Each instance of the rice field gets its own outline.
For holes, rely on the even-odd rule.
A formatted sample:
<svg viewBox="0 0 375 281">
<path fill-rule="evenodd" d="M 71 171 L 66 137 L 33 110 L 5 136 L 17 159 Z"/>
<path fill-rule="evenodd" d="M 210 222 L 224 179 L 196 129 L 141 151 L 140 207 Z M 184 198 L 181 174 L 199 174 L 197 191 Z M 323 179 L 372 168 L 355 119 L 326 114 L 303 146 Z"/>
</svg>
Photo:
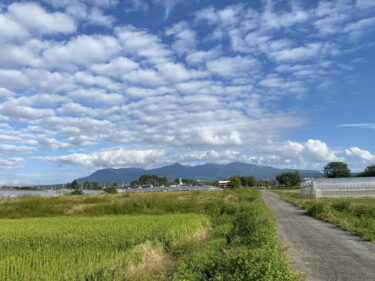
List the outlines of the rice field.
<svg viewBox="0 0 375 281">
<path fill-rule="evenodd" d="M 295 281 L 302 280 L 289 267 L 275 227 L 274 221 L 263 202 L 259 190 L 242 188 L 222 191 L 197 191 L 154 193 L 84 195 L 53 197 L 37 197 L 29 196 L 11 199 L 0 200 L 0 281 L 157 281 L 162 280 L 185 281 L 216 281 L 221 280 L 244 281 Z"/>
<path fill-rule="evenodd" d="M 114 280 L 124 280 L 124 268 L 135 261 L 129 261 L 129 256 L 132 256 L 131 252 L 136 246 L 149 242 L 162 248 L 167 249 L 185 241 L 210 223 L 205 215 L 191 214 L 170 214 L 158 216 L 128 216 L 120 215 L 116 216 L 84 217 L 77 216 L 69 217 L 6 219 L 0 219 L 0 281 L 40 280 L 47 281 Z"/>
</svg>

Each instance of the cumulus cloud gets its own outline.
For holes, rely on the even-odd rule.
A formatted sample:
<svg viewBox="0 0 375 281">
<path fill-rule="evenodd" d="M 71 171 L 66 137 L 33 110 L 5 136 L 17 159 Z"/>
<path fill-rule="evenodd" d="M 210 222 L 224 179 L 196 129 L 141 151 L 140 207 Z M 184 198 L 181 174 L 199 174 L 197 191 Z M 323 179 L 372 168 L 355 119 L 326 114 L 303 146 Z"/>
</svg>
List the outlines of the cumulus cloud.
<svg viewBox="0 0 375 281">
<path fill-rule="evenodd" d="M 209 71 L 214 74 L 219 75 L 225 78 L 230 78 L 247 76 L 258 67 L 258 62 L 256 59 L 249 57 L 235 56 L 237 57 L 221 57 L 217 59 L 213 60 L 207 62 L 206 66 Z"/>
<path fill-rule="evenodd" d="M 38 4 L 31 2 L 17 2 L 8 6 L 7 10 L 4 14 L 0 14 L 0 25 L 8 27 L 1 29 L 0 34 L 7 37 L 20 38 L 28 36 L 32 34 L 44 34 L 67 33 L 71 33 L 75 32 L 77 27 L 75 21 L 69 15 L 59 12 L 50 13 Z"/>
<path fill-rule="evenodd" d="M 111 58 L 120 51 L 121 47 L 117 39 L 113 36 L 99 35 L 80 35 L 65 43 L 55 44 L 55 45 L 45 50 L 43 54 L 49 65 L 56 67 L 75 67 L 78 65 L 88 65 L 93 63 L 97 63 L 105 61 Z"/>
<path fill-rule="evenodd" d="M 33 148 L 29 146 L 25 146 L 6 144 L 0 144 L 0 153 L 3 154 L 21 154 L 29 152 L 33 150 Z"/>
<path fill-rule="evenodd" d="M 369 151 L 361 149 L 357 147 L 352 147 L 344 150 L 347 155 L 356 157 L 362 160 L 371 161 L 375 160 L 375 155 L 373 154 Z"/>
<path fill-rule="evenodd" d="M 195 49 L 196 45 L 195 31 L 189 28 L 188 24 L 185 22 L 180 22 L 171 27 L 166 30 L 166 35 L 172 36 L 175 37 L 175 41 L 172 46 L 172 47 L 177 53 L 181 55 L 189 53 Z"/>
<path fill-rule="evenodd" d="M 73 91 L 68 94 L 73 100 L 81 102 L 83 104 L 94 104 L 98 105 L 107 104 L 120 104 L 124 101 L 124 97 L 122 95 L 115 93 L 107 93 L 105 90 L 101 89 L 92 88 L 88 88 L 86 89 L 81 89 Z"/>
<path fill-rule="evenodd" d="M 36 108 L 31 107 L 22 105 L 18 105 L 17 103 L 10 101 L 0 105 L 0 116 L 4 116 L 5 120 L 10 120 L 17 121 L 24 120 L 24 121 L 37 118 L 55 115 L 54 110 L 50 109 Z"/>
<path fill-rule="evenodd" d="M 309 139 L 305 144 L 307 150 L 312 156 L 318 160 L 325 161 L 336 161 L 341 159 L 336 155 L 335 151 L 330 150 L 326 143 L 322 142 L 323 141 L 317 140 Z"/>
<path fill-rule="evenodd" d="M 0 169 L 3 170 L 8 170 L 17 169 L 21 168 L 25 160 L 21 158 L 11 158 L 3 159 L 5 158 L 0 158 Z"/>
<path fill-rule="evenodd" d="M 164 151 L 151 149 L 139 150 L 134 149 L 116 148 L 105 150 L 88 154 L 76 153 L 68 155 L 60 156 L 40 157 L 37 159 L 44 161 L 49 162 L 60 165 L 66 164 L 82 166 L 90 168 L 127 167 L 138 167 L 142 165 L 149 165 L 153 163 L 162 157 L 165 153 Z"/>
</svg>

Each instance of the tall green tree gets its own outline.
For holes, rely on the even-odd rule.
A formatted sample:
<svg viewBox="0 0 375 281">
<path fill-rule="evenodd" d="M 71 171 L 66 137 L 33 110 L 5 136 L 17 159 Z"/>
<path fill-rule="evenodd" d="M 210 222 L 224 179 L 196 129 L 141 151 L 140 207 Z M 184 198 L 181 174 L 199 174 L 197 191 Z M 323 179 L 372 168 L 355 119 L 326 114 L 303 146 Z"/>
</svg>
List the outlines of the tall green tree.
<svg viewBox="0 0 375 281">
<path fill-rule="evenodd" d="M 240 177 L 241 183 L 241 185 L 244 187 L 252 187 L 256 185 L 257 183 L 257 179 L 256 181 L 255 177 L 251 176 L 242 176 Z"/>
<path fill-rule="evenodd" d="M 300 175 L 298 171 L 294 172 L 286 172 L 282 173 L 277 176 L 276 177 L 277 182 L 278 180 L 279 185 L 290 186 L 296 186 L 300 184 L 301 180 Z"/>
<path fill-rule="evenodd" d="M 77 181 L 75 180 L 73 180 L 70 185 L 71 188 L 75 190 L 78 189 L 79 189 L 79 185 Z"/>
<path fill-rule="evenodd" d="M 346 163 L 342 162 L 331 162 L 324 166 L 323 172 L 324 176 L 328 178 L 340 178 L 351 177 L 351 172 Z"/>
<path fill-rule="evenodd" d="M 237 188 L 241 186 L 241 180 L 240 176 L 236 175 L 231 177 L 230 176 L 228 186 L 231 188 Z"/>
<path fill-rule="evenodd" d="M 362 172 L 357 175 L 359 177 L 375 177 L 375 165 L 371 165 L 369 166 Z"/>
</svg>

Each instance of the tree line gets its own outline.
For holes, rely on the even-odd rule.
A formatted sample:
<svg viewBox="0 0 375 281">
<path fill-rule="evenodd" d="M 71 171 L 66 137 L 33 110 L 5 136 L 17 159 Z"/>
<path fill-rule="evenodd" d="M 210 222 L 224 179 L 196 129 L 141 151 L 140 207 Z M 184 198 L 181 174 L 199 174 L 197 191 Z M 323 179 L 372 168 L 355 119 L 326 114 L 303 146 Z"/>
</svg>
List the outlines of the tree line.
<svg viewBox="0 0 375 281">
<path fill-rule="evenodd" d="M 375 177 L 375 165 L 371 165 L 366 167 L 364 171 L 361 172 L 356 174 L 352 174 L 352 173 L 348 166 L 345 162 L 341 162 L 335 161 L 337 162 L 331 162 L 324 166 L 323 173 L 325 177 L 330 178 L 338 178 L 353 177 L 351 176 L 358 177 Z"/>
</svg>

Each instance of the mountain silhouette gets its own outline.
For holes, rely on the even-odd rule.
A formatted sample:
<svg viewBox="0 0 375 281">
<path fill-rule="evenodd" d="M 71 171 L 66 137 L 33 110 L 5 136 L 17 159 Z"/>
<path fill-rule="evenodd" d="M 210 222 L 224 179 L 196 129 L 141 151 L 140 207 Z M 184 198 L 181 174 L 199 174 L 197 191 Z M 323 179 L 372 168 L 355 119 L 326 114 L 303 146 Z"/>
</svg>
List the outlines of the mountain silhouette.
<svg viewBox="0 0 375 281">
<path fill-rule="evenodd" d="M 217 164 L 211 163 L 194 166 L 183 165 L 178 163 L 158 168 L 148 170 L 139 168 L 120 168 L 118 169 L 110 168 L 99 170 L 86 177 L 76 179 L 79 183 L 87 181 L 90 182 L 97 182 L 103 184 L 107 184 L 115 182 L 119 184 L 126 183 L 136 180 L 142 175 L 147 174 L 156 175 L 161 177 L 166 176 L 170 181 L 180 177 L 183 178 L 192 178 L 198 180 L 208 180 L 206 181 L 222 180 L 226 179 L 233 175 L 249 176 L 253 176 L 258 179 L 272 179 L 279 174 L 283 172 L 292 172 L 297 171 L 294 169 L 282 169 L 269 166 L 262 166 L 237 162 L 226 164 Z M 311 170 L 298 170 L 302 178 L 321 177 L 322 175 L 321 171 Z"/>
</svg>

